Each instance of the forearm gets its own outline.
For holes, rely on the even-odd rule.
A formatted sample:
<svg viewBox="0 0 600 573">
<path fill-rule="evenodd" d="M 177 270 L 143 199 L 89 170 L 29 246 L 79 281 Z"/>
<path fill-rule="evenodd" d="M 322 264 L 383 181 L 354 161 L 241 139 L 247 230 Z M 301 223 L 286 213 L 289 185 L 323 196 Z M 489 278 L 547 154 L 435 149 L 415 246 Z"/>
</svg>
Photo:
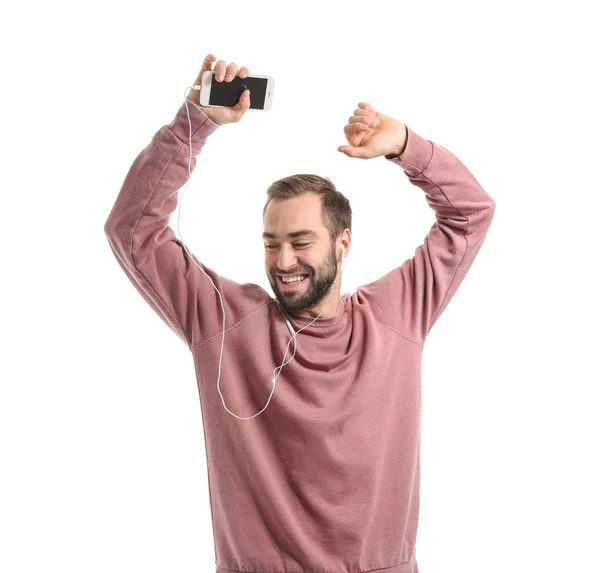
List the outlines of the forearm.
<svg viewBox="0 0 600 573">
<path fill-rule="evenodd" d="M 411 183 L 423 191 L 430 207 L 435 211 L 438 230 L 433 233 L 433 239 L 442 244 L 450 237 L 455 235 L 468 244 L 477 244 L 485 233 L 494 213 L 495 203 L 467 167 L 453 154 L 441 145 L 426 139 L 407 127 L 408 132 L 407 143 L 400 156 L 390 160 L 403 168 Z"/>
<path fill-rule="evenodd" d="M 138 155 L 130 168 L 110 214 L 105 223 L 105 231 L 113 236 L 114 240 L 131 242 L 134 230 L 143 228 L 147 225 L 165 226 L 171 211 L 175 209 L 177 202 L 176 191 L 186 183 L 189 177 L 188 168 L 190 151 L 189 146 L 189 125 L 185 106 L 183 103 L 172 122 L 162 127 L 156 132 L 151 141 Z M 195 168 L 197 158 L 209 135 L 218 128 L 203 112 L 190 106 L 190 114 L 192 122 L 192 152 L 191 171 Z"/>
</svg>

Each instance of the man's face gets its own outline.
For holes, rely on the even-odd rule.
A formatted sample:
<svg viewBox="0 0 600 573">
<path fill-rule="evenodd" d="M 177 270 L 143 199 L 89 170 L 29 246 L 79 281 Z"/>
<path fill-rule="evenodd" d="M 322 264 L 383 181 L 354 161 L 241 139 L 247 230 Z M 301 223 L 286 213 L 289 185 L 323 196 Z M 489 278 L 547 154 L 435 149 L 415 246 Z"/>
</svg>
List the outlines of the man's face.
<svg viewBox="0 0 600 573">
<path fill-rule="evenodd" d="M 296 312 L 314 307 L 327 297 L 336 277 L 337 265 L 335 243 L 331 242 L 328 230 L 321 223 L 321 197 L 313 193 L 306 193 L 298 197 L 287 199 L 272 199 L 268 206 L 264 218 L 264 231 L 275 237 L 262 236 L 265 247 L 265 269 L 271 286 L 277 300 L 288 312 Z M 280 275 L 292 276 L 298 274 L 307 276 L 300 282 L 284 284 Z M 314 233 L 291 237 L 287 234 L 307 230 Z"/>
</svg>

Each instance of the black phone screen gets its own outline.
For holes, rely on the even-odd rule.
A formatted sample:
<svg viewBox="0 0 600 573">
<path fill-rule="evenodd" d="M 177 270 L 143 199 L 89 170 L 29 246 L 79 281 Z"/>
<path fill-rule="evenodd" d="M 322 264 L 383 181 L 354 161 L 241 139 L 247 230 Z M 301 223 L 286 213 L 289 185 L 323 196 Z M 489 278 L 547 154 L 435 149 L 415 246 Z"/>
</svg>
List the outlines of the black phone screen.
<svg viewBox="0 0 600 573">
<path fill-rule="evenodd" d="M 245 89 L 250 89 L 251 109 L 264 109 L 268 79 L 264 78 L 251 77 L 241 78 L 237 74 L 231 82 L 217 82 L 213 71 L 211 83 L 211 89 L 209 99 L 209 105 L 217 105 L 231 107 L 235 106 L 239 101 L 241 95 Z"/>
</svg>

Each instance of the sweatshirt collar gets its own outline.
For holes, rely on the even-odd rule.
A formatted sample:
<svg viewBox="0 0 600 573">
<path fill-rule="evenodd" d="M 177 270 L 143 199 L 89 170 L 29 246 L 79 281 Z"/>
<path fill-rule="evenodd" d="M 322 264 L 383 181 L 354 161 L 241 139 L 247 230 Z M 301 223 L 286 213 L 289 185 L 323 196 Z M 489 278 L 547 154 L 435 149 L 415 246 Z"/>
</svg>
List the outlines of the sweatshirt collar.
<svg viewBox="0 0 600 573">
<path fill-rule="evenodd" d="M 349 295 L 345 293 L 341 298 L 337 314 L 335 316 L 328 318 L 318 318 L 314 320 L 315 317 L 308 317 L 299 315 L 295 313 L 286 311 L 283 306 L 279 305 L 282 312 L 286 318 L 288 318 L 296 330 L 310 324 L 303 332 L 309 331 L 314 328 L 322 329 L 337 325 L 341 322 L 345 314 L 347 308 L 347 304 L 349 299 Z"/>
</svg>

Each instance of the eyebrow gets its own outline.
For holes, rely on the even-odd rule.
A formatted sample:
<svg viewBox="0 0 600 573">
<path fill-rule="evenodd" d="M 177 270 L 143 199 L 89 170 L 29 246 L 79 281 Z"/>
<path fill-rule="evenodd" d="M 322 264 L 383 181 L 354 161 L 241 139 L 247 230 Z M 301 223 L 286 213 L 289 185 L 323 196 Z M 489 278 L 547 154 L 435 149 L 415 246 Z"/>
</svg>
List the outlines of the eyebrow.
<svg viewBox="0 0 600 573">
<path fill-rule="evenodd" d="M 288 233 L 288 237 L 292 239 L 303 236 L 308 236 L 314 238 L 318 238 L 318 235 L 313 231 L 307 229 L 303 229 L 295 232 Z M 262 237 L 265 238 L 275 239 L 276 235 L 271 233 L 263 232 Z"/>
</svg>

